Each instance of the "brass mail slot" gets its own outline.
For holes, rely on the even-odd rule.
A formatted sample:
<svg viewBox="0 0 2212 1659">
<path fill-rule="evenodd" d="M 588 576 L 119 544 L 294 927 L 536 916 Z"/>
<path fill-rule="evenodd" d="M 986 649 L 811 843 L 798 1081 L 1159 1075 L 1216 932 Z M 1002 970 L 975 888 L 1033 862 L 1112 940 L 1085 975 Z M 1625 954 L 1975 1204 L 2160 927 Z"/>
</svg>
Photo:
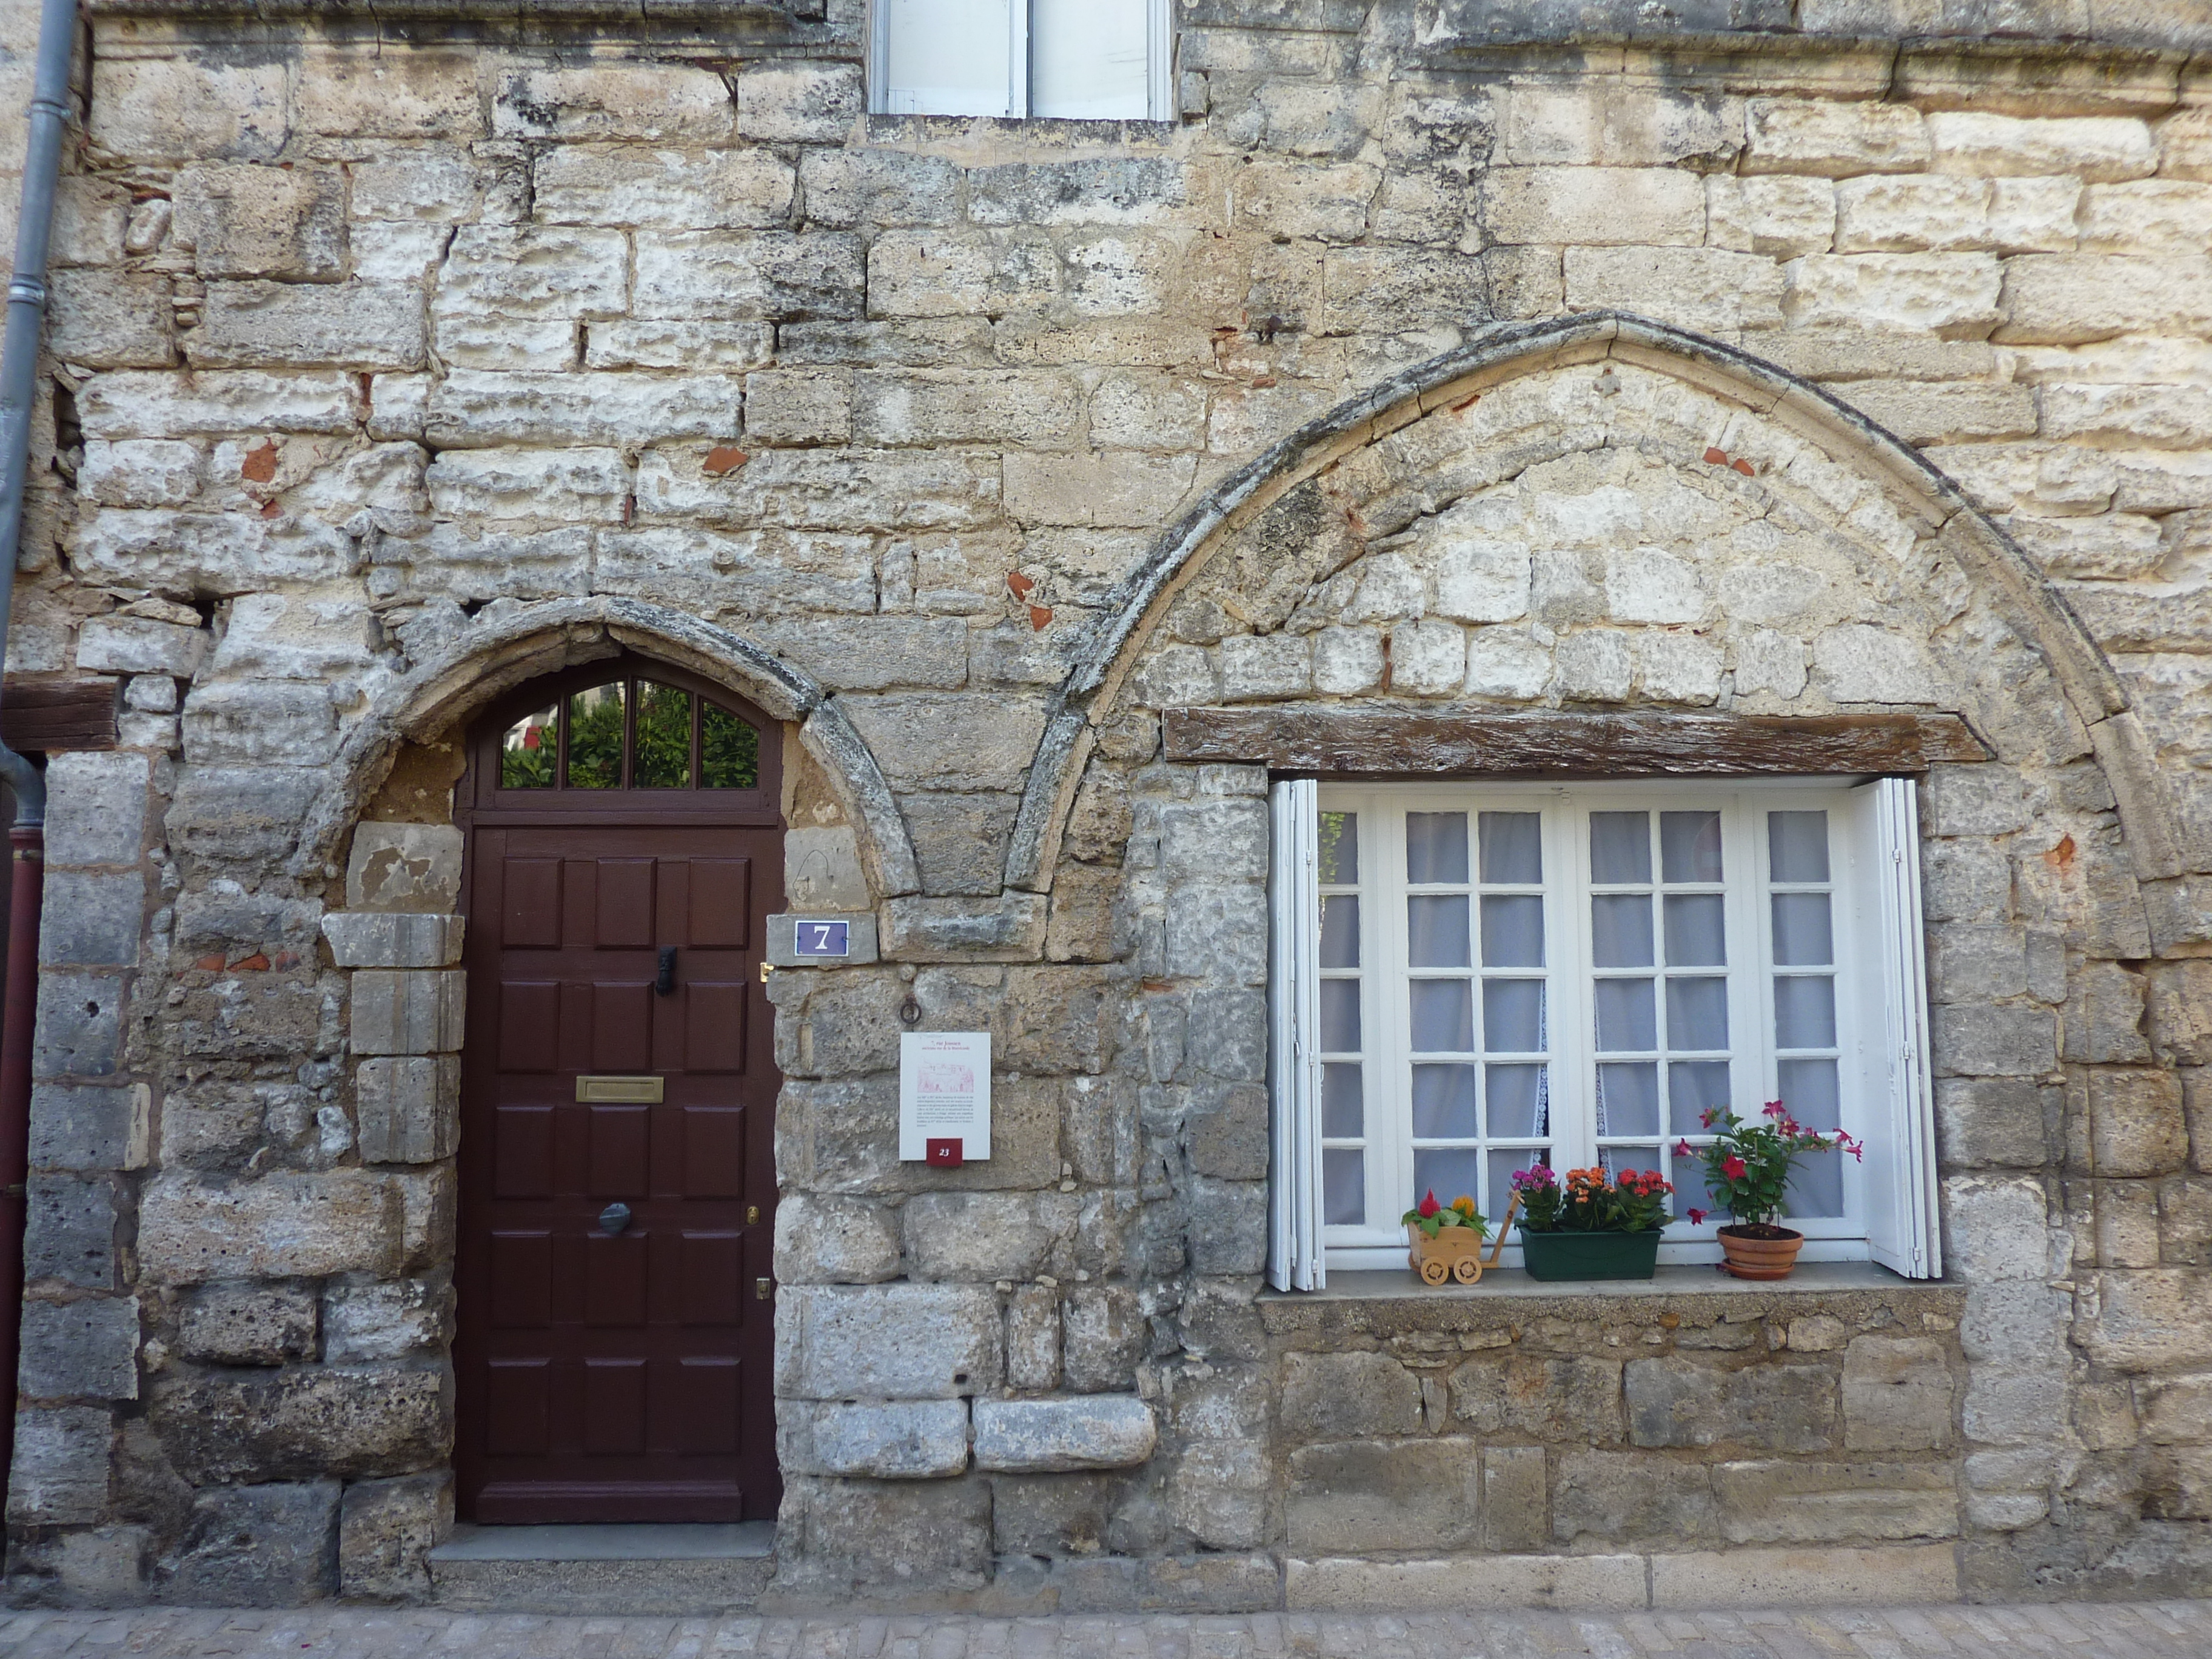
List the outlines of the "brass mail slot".
<svg viewBox="0 0 2212 1659">
<path fill-rule="evenodd" d="M 593 1103 L 661 1103 L 664 1098 L 664 1079 L 659 1076 L 580 1075 L 576 1080 L 575 1099 L 579 1102 Z"/>
</svg>

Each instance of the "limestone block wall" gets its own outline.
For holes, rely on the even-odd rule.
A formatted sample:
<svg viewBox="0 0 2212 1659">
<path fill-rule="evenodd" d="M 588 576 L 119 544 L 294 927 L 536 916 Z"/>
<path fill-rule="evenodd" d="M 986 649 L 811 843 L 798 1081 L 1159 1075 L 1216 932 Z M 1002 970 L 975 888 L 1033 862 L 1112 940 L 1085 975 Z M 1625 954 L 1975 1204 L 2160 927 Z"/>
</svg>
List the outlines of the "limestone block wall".
<svg viewBox="0 0 2212 1659">
<path fill-rule="evenodd" d="M 446 1506 L 455 930 L 447 898 L 379 899 L 373 855 L 450 816 L 450 723 L 531 667 L 530 629 L 598 650 L 617 599 L 690 618 L 618 638 L 756 687 L 776 664 L 831 773 L 793 824 L 854 839 L 839 897 L 878 909 L 880 965 L 777 975 L 783 1591 L 1007 1606 L 1273 1605 L 1311 1524 L 1297 1472 L 1368 1433 L 1296 1427 L 1292 1371 L 1384 1337 L 1272 1330 L 1256 1301 L 1265 1200 L 1264 773 L 1162 759 L 1157 710 L 1179 702 L 1370 700 L 1425 707 L 1958 711 L 1999 755 L 1931 781 L 1924 843 L 1955 1332 L 1896 1302 L 1838 1312 L 1842 1346 L 1806 1348 L 1777 1314 L 1722 1369 L 1820 1372 L 1847 1418 L 1854 1343 L 1936 1343 L 1959 1411 L 1951 1440 L 1859 1465 L 1855 1449 L 1559 1440 L 1420 1423 L 1479 1492 L 1449 1536 L 1534 1593 L 1574 1559 L 1647 1548 L 1628 1510 L 1560 1534 L 1560 1516 L 1648 1452 L 1712 1496 L 1711 1547 L 1730 1549 L 1724 1470 L 1783 1457 L 1812 1510 L 1908 1516 L 1836 1539 L 1946 1559 L 1966 1594 L 2202 1588 L 2206 1560 L 2212 804 L 2212 112 L 2188 7 L 2103 35 L 2053 15 L 2043 41 L 1905 40 L 1904 18 L 1806 16 L 1733 41 L 1665 31 L 1598 52 L 1575 20 L 1423 4 L 1181 9 L 1176 122 L 1097 125 L 866 118 L 856 0 L 823 11 L 528 31 L 495 21 L 385 39 L 364 21 L 94 16 L 69 196 L 10 672 L 120 681 L 123 748 L 55 762 L 54 880 L 76 884 L 43 980 L 30 1298 L 68 1364 L 27 1378 L 10 1514 L 27 1591 L 70 1600 L 415 1596 Z M 1243 506 L 1172 596 L 1142 604 L 1165 527 L 1299 425 L 1496 326 L 1607 307 L 1736 345 L 1843 398 L 1958 482 L 2027 553 L 2022 568 L 1863 434 L 1808 436 L 1785 398 L 1677 352 L 1569 354 L 1467 389 Z M 953 1175 L 895 1162 L 895 1040 L 909 996 L 930 1028 L 992 1030 L 1002 1069 L 994 1158 Z M 1543 1367 L 1632 1341 L 1668 1364 L 1694 1340 L 1607 1311 L 1533 1341 Z M 1354 1452 L 1385 1494 L 1410 1454 Z"/>
</svg>

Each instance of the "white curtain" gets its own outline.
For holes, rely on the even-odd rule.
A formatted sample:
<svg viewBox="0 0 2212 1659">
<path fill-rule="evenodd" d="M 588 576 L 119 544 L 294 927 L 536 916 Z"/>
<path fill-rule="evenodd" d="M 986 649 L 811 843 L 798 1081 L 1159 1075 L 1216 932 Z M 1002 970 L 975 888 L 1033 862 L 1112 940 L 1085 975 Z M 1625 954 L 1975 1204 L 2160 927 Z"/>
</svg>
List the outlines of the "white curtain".
<svg viewBox="0 0 2212 1659">
<path fill-rule="evenodd" d="M 1272 934 L 1270 1092 L 1272 1115 L 1271 1223 L 1268 1278 L 1277 1290 L 1316 1290 L 1326 1284 L 1321 1208 L 1320 928 L 1317 792 L 1314 781 L 1300 780 L 1275 783 L 1271 792 L 1273 849 L 1270 881 Z"/>
</svg>

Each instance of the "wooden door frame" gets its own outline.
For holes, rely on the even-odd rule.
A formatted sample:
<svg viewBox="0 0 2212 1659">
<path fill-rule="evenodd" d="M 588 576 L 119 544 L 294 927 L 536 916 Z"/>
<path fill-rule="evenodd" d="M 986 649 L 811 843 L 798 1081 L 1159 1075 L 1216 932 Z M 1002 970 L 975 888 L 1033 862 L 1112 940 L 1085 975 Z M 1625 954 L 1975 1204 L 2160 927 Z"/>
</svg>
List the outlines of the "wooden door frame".
<svg viewBox="0 0 2212 1659">
<path fill-rule="evenodd" d="M 453 823 L 462 836 L 462 877 L 457 908 L 466 919 L 475 905 L 477 831 L 489 828 L 716 829 L 788 831 L 781 813 L 783 725 L 742 696 L 708 678 L 641 653 L 625 651 L 530 680 L 480 708 L 465 730 L 464 773 L 454 787 Z M 500 738 L 514 721 L 571 694 L 633 675 L 683 690 L 737 714 L 760 732 L 757 787 L 749 790 L 501 790 L 490 769 Z M 460 1255 L 469 1226 L 469 1102 L 484 1084 L 480 1072 L 495 1034 L 472 1010 L 464 1030 L 455 1217 L 453 1364 L 455 1391 L 455 1438 L 452 1455 L 457 1504 L 465 1510 L 483 1480 L 484 1404 L 475 1397 L 464 1358 L 471 1346 Z M 741 1382 L 742 1433 L 765 1449 L 766 1466 L 776 1474 L 769 1491 L 744 1490 L 747 1518 L 774 1517 L 780 1500 L 772 1378 L 775 1313 L 772 1303 L 769 1317 L 747 1328 L 740 1356 L 753 1383 Z M 744 1203 L 759 1203 L 762 1220 L 746 1228 L 744 1276 L 771 1279 L 774 1219 L 778 1194 L 775 1174 L 775 1091 L 770 1091 L 769 1109 L 748 1118 Z M 471 982 L 495 964 L 486 935 L 471 927 L 465 931 L 462 964 Z M 758 877 L 770 912 L 781 908 L 783 873 L 780 864 Z"/>
</svg>

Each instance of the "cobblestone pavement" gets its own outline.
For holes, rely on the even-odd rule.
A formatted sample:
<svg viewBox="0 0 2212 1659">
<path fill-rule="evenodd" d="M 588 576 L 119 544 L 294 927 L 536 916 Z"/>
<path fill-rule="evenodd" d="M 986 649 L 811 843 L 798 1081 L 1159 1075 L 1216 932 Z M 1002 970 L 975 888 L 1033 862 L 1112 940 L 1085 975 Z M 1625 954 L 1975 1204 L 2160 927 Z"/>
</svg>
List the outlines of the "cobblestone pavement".
<svg viewBox="0 0 2212 1659">
<path fill-rule="evenodd" d="M 0 1659 L 271 1659 L 308 1653 L 315 1659 L 411 1659 L 460 1654 L 487 1659 L 1534 1659 L 1555 1655 L 1617 1659 L 1662 1654 L 1688 1659 L 1968 1659 L 1980 1656 L 2067 1656 L 2069 1659 L 2212 1655 L 2212 1601 L 1584 1615 L 1501 1613 L 1401 1618 L 1372 1615 L 1126 1616 L 1004 1620 L 951 1617 L 764 1619 L 568 1618 L 340 1608 L 268 1613 L 147 1609 L 106 1613 L 0 1613 Z"/>
</svg>

